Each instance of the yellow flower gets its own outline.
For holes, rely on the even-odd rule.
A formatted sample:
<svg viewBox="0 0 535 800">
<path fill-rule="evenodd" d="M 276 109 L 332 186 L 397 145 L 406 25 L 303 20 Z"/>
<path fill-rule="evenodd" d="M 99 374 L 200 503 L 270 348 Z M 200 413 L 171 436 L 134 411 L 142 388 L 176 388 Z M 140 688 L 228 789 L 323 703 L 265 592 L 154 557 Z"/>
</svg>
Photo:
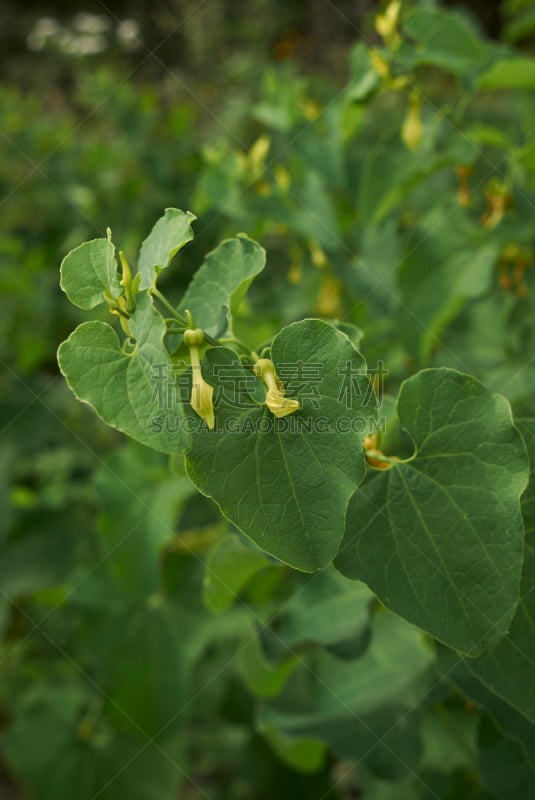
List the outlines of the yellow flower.
<svg viewBox="0 0 535 800">
<path fill-rule="evenodd" d="M 269 409 L 277 418 L 281 418 L 293 413 L 299 409 L 300 405 L 297 400 L 286 398 L 284 394 L 284 390 L 281 383 L 276 374 L 274 365 L 272 361 L 268 359 L 259 359 L 254 366 L 255 374 L 265 382 L 268 390 L 266 394 L 266 404 Z"/>
<path fill-rule="evenodd" d="M 268 389 L 266 396 L 266 404 L 269 409 L 277 418 L 281 418 L 293 413 L 301 407 L 297 400 L 286 398 L 282 390 L 276 389 Z"/>
</svg>

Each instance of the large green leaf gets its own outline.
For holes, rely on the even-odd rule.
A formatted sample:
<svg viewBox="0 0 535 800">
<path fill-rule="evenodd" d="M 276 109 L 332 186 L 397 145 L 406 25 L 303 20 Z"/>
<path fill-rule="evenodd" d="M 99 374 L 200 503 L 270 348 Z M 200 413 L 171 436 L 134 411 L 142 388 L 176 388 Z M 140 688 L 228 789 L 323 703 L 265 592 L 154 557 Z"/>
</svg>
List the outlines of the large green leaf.
<svg viewBox="0 0 535 800">
<path fill-rule="evenodd" d="M 348 511 L 346 535 L 336 564 L 344 574 L 366 581 L 387 606 L 451 646 L 474 656 L 498 642 L 507 632 L 517 604 L 522 563 L 523 532 L 519 500 L 528 479 L 527 455 L 505 399 L 488 391 L 476 379 L 446 368 L 421 372 L 403 384 L 398 401 L 398 412 L 401 425 L 413 439 L 415 451 L 411 458 L 393 463 L 391 468 L 378 473 L 353 497 Z"/>
<path fill-rule="evenodd" d="M 495 648 L 476 659 L 467 661 L 467 666 L 487 687 L 529 719 L 535 724 L 535 588 L 535 567 L 534 504 L 535 487 L 533 478 L 523 498 L 522 509 L 526 527 L 529 531 L 526 542 L 519 606 L 505 637 Z M 531 465 L 535 464 L 535 420 L 521 420 L 519 425 L 529 450 Z"/>
<path fill-rule="evenodd" d="M 171 800 L 175 797 L 181 771 L 175 751 L 172 755 L 150 739 L 149 735 L 137 730 L 135 734 L 113 730 L 100 710 L 104 699 L 99 695 L 90 695 L 79 687 L 67 684 L 57 686 L 40 684 L 26 694 L 17 707 L 5 744 L 10 762 L 31 790 L 33 796 L 45 800 L 54 800 L 75 797 L 81 800 L 91 800 L 97 796 L 103 800 Z"/>
<path fill-rule="evenodd" d="M 350 640 L 355 643 L 361 640 L 369 625 L 370 605 L 374 597 L 371 591 L 362 583 L 347 579 L 331 567 L 314 574 L 301 576 L 297 590 L 292 598 L 285 604 L 283 612 L 277 623 L 276 635 L 286 646 L 293 647 L 297 644 L 305 642 L 318 642 L 328 646 Z"/>
<path fill-rule="evenodd" d="M 376 418 L 375 402 L 366 372 L 365 362 L 346 335 L 320 320 L 306 320 L 286 327 L 274 340 L 270 354 L 281 377 L 290 369 L 308 369 L 315 378 L 318 396 L 311 396 L 310 382 L 295 380 L 295 393 L 291 391 L 291 381 L 287 381 L 288 396 L 301 400 L 302 408 L 288 417 L 277 420 L 266 407 L 243 392 L 238 402 L 232 393 L 232 386 L 246 385 L 265 397 L 263 384 L 251 387 L 251 372 L 246 372 L 235 353 L 225 348 L 213 348 L 207 352 L 204 370 L 206 380 L 215 386 L 220 398 L 215 410 L 216 430 L 210 431 L 203 425 L 193 437 L 192 448 L 187 457 L 187 471 L 201 492 L 215 499 L 225 516 L 262 548 L 282 561 L 300 570 L 313 571 L 325 567 L 336 554 L 343 532 L 346 509 L 351 495 L 364 477 L 363 440 Z"/>
<path fill-rule="evenodd" d="M 265 656 L 260 639 L 255 627 L 251 626 L 247 632 L 244 641 L 239 648 L 238 657 L 238 665 L 244 682 L 250 692 L 259 697 L 271 697 L 279 694 L 291 674 L 299 663 L 298 656 L 290 653 L 286 659 L 277 664 L 272 664 Z"/>
<path fill-rule="evenodd" d="M 535 88 L 535 59 L 518 57 L 499 60 L 494 63 L 480 78 L 478 82 L 479 89 L 487 90 L 508 89 L 531 89 Z"/>
<path fill-rule="evenodd" d="M 513 800 L 532 797 L 535 779 L 535 764 L 529 762 L 520 744 L 502 735 L 501 731 L 489 717 L 483 717 L 479 732 L 479 761 L 483 784 L 501 800 Z"/>
<path fill-rule="evenodd" d="M 535 764 L 535 726 L 522 714 L 491 691 L 475 676 L 474 671 L 469 668 L 471 661 L 455 653 L 448 648 L 439 645 L 437 649 L 437 666 L 440 672 L 478 706 L 491 716 L 506 736 L 521 744 L 528 758 Z"/>
<path fill-rule="evenodd" d="M 411 714 L 426 693 L 429 683 L 429 669 L 433 659 L 433 652 L 422 633 L 393 614 L 381 613 L 374 620 L 372 642 L 362 657 L 356 660 L 341 660 L 321 650 L 313 660 L 293 675 L 281 697 L 271 704 L 262 707 L 259 719 L 261 725 L 274 725 L 292 738 L 316 738 L 326 742 L 341 758 L 357 759 L 371 757 L 375 763 L 380 762 L 394 774 L 400 769 L 397 753 L 406 758 L 413 758 L 418 747 L 416 738 L 406 739 L 412 724 Z"/>
<path fill-rule="evenodd" d="M 115 257 L 115 249 L 110 239 L 101 238 L 86 242 L 75 248 L 63 259 L 60 270 L 61 276 L 60 284 L 70 301 L 75 305 L 83 309 L 89 310 L 104 302 L 104 291 L 113 297 L 120 293 L 119 279 Z"/>
<path fill-rule="evenodd" d="M 136 310 L 129 320 L 130 329 L 137 342 L 132 352 L 125 352 L 113 328 L 108 324 L 98 321 L 83 323 L 61 345 L 58 352 L 58 363 L 70 387 L 78 399 L 88 403 L 106 423 L 148 446 L 166 453 L 183 452 L 188 443 L 188 436 L 183 426 L 184 414 L 176 384 L 176 376 L 163 340 L 166 329 L 162 318 L 153 306 L 147 292 L 138 294 Z"/>
<path fill-rule="evenodd" d="M 399 282 L 401 291 L 400 320 L 400 333 L 410 353 L 420 361 L 426 361 L 433 349 L 437 347 L 446 324 L 456 316 L 468 299 L 481 296 L 488 290 L 494 279 L 494 272 L 500 249 L 500 243 L 494 240 L 468 217 L 465 211 L 454 201 L 437 204 L 419 220 L 409 241 L 409 251 L 399 273 Z"/>
<path fill-rule="evenodd" d="M 217 542 L 211 550 L 206 561 L 206 569 L 203 582 L 203 600 L 208 609 L 214 612 L 222 612 L 231 607 L 246 584 L 259 572 L 274 565 L 263 552 L 247 543 L 248 547 L 236 536 L 228 535 Z"/>
<path fill-rule="evenodd" d="M 522 497 L 522 513 L 527 536 L 535 533 L 535 418 L 523 418 L 516 420 L 516 424 L 522 435 L 527 448 L 530 462 L 530 480 L 527 488 Z"/>
<path fill-rule="evenodd" d="M 417 8 L 407 16 L 403 24 L 404 32 L 416 42 L 410 52 L 417 63 L 433 64 L 454 71 L 462 71 L 472 66 L 478 66 L 485 58 L 485 48 L 462 18 L 449 12 L 433 8 Z"/>
<path fill-rule="evenodd" d="M 2 596 L 16 601 L 18 596 L 31 594 L 45 588 L 61 585 L 76 565 L 80 546 L 87 541 L 87 531 L 81 527 L 80 520 L 74 520 L 72 512 L 54 513 L 47 511 L 36 511 L 24 519 L 24 535 L 14 537 L 2 546 L 0 564 L 0 581 Z M 77 528 L 72 528 L 75 521 Z"/>
<path fill-rule="evenodd" d="M 214 337 L 218 337 L 227 332 L 230 326 L 229 315 L 235 310 L 253 279 L 265 266 L 265 251 L 259 244 L 243 235 L 224 241 L 214 250 L 206 256 L 205 260 L 194 276 L 180 304 L 180 309 L 189 309 L 194 316 L 195 324 Z"/>
<path fill-rule="evenodd" d="M 125 446 L 114 451 L 102 464 L 95 476 L 95 488 L 101 512 L 98 521 L 98 529 L 107 570 L 112 577 L 115 591 L 131 599 L 144 598 L 157 590 L 160 584 L 162 563 L 162 549 L 176 533 L 176 517 L 178 509 L 196 490 L 187 477 L 170 476 L 167 457 L 129 441 Z"/>
<path fill-rule="evenodd" d="M 465 660 L 465 667 L 496 695 L 495 705 L 499 703 L 498 697 L 515 708 L 521 714 L 535 724 L 535 674 L 533 666 L 535 662 L 535 639 L 533 633 L 535 629 L 535 581 L 534 510 L 535 482 L 532 477 L 529 485 L 522 499 L 522 510 L 526 527 L 530 534 L 526 540 L 524 562 L 519 604 L 515 615 L 505 638 L 493 649 L 475 659 Z M 535 464 L 535 420 L 525 419 L 517 422 L 527 445 L 531 464 Z M 466 679 L 457 666 L 451 676 L 478 702 L 478 697 L 473 693 L 474 677 L 471 685 L 466 687 Z M 502 714 L 495 712 L 484 698 L 483 704 L 502 725 Z M 509 719 L 514 710 L 510 709 Z M 451 671 L 451 665 L 447 664 L 447 668 Z M 481 695 L 481 689 L 476 688 Z"/>
<path fill-rule="evenodd" d="M 141 247 L 138 264 L 138 271 L 141 275 L 140 288 L 144 289 L 155 285 L 158 276 L 162 270 L 168 266 L 173 258 L 194 236 L 190 223 L 197 218 L 190 212 L 186 212 L 173 208 L 166 208 L 163 216 L 155 224 L 150 234 L 144 241 Z"/>
</svg>

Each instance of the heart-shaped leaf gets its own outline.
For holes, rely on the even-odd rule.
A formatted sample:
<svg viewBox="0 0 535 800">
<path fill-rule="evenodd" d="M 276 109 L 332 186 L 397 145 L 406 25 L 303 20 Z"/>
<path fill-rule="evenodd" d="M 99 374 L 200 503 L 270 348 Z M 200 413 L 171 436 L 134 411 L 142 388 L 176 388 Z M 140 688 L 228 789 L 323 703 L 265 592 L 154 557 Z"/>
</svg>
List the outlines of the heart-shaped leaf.
<svg viewBox="0 0 535 800">
<path fill-rule="evenodd" d="M 387 761 L 395 770 L 398 759 L 410 764 L 415 744 L 415 714 L 411 714 L 428 691 L 433 652 L 423 634 L 395 615 L 383 613 L 375 618 L 370 646 L 358 660 L 339 659 L 324 650 L 318 651 L 314 659 L 292 676 L 281 697 L 260 707 L 258 718 L 260 725 L 272 724 L 292 738 L 306 737 L 324 741 L 340 757 L 358 760 L 371 758 L 373 762 Z"/>
<path fill-rule="evenodd" d="M 216 430 L 210 431 L 204 426 L 192 436 L 192 448 L 187 457 L 188 473 L 201 491 L 215 500 L 225 516 L 264 550 L 297 569 L 310 572 L 325 567 L 336 554 L 343 533 L 346 509 L 351 495 L 364 477 L 363 439 L 375 427 L 376 403 L 367 374 L 364 360 L 346 335 L 321 320 L 305 320 L 286 327 L 273 341 L 271 356 L 288 396 L 300 401 L 302 408 L 284 419 L 276 419 L 266 406 L 251 397 L 247 390 L 265 395 L 265 386 L 245 369 L 234 352 L 224 347 L 208 350 L 203 368 L 205 379 L 215 387 Z"/>
<path fill-rule="evenodd" d="M 115 257 L 115 249 L 110 239 L 101 238 L 86 242 L 72 250 L 63 260 L 60 269 L 61 276 L 60 283 L 62 289 L 73 304 L 83 309 L 89 310 L 105 302 L 103 294 L 105 292 L 112 296 L 117 296 L 120 292 L 119 279 Z"/>
<path fill-rule="evenodd" d="M 353 498 L 348 509 L 346 535 L 335 565 L 347 576 L 364 580 L 387 606 L 449 645 L 474 656 L 504 637 L 517 605 L 522 564 L 523 532 L 519 500 L 528 480 L 527 457 L 506 400 L 488 391 L 476 379 L 449 369 L 423 370 L 403 384 L 398 401 L 398 413 L 401 425 L 412 437 L 416 451 L 410 459 L 393 463 L 391 468 L 377 473 Z"/>
<path fill-rule="evenodd" d="M 522 509 L 526 531 L 525 553 L 519 604 L 516 613 L 504 638 L 496 647 L 477 658 L 466 662 L 467 666 L 485 685 L 535 724 L 535 638 L 533 634 L 535 627 L 535 531 L 534 527 L 535 513 L 535 481 L 533 475 L 529 486 L 522 499 Z M 532 467 L 535 463 L 535 420 L 531 419 L 520 420 L 518 425 L 527 446 Z"/>
<path fill-rule="evenodd" d="M 177 386 L 177 376 L 163 342 L 165 323 L 153 306 L 147 292 L 138 294 L 136 310 L 129 319 L 130 330 L 136 341 L 133 351 L 129 353 L 123 350 L 117 335 L 111 326 L 101 321 L 82 323 L 58 349 L 58 359 L 60 368 L 76 397 L 92 406 L 105 422 L 144 444 L 166 453 L 184 452 L 189 442 L 189 437 L 184 428 L 184 413 Z"/>
</svg>

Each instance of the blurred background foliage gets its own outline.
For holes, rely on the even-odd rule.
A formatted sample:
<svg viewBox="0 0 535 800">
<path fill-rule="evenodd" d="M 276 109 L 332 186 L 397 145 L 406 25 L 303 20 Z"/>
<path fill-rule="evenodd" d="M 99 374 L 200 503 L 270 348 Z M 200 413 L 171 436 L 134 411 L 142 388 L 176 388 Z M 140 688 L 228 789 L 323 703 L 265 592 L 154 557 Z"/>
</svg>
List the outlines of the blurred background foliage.
<svg viewBox="0 0 535 800">
<path fill-rule="evenodd" d="M 108 224 L 130 258 L 166 205 L 197 213 L 196 239 L 180 257 L 182 269 L 163 278 L 166 291 L 177 300 L 195 268 L 221 238 L 243 230 L 268 248 L 268 268 L 249 293 L 236 327 L 251 340 L 264 342 L 283 324 L 308 315 L 345 320 L 365 330 L 363 350 L 369 362 L 385 361 L 390 394 L 416 369 L 441 364 L 468 371 L 509 398 L 517 415 L 533 416 L 535 130 L 535 12 L 529 0 L 460 3 L 404 2 L 402 22 L 391 28 L 384 3 L 317 0 L 189 0 L 4 4 L 0 7 L 0 432 L 0 549 L 0 715 L 2 800 L 262 798 L 528 798 L 533 781 L 533 729 L 518 713 L 456 669 L 454 684 L 446 660 L 421 633 L 379 608 L 367 588 L 328 570 L 317 577 L 300 575 L 267 558 L 229 530 L 209 501 L 196 494 L 179 464 L 123 440 L 72 398 L 56 368 L 55 349 L 80 318 L 58 290 L 59 262 L 71 247 L 103 234 Z"/>
</svg>

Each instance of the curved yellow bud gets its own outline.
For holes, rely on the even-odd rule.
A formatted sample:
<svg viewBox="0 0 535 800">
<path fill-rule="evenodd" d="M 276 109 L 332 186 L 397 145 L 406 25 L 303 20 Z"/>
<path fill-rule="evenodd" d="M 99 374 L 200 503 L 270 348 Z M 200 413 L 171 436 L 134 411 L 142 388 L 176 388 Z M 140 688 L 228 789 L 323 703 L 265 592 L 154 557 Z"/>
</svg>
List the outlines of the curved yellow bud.
<svg viewBox="0 0 535 800">
<path fill-rule="evenodd" d="M 118 308 L 109 308 L 111 314 L 118 316 L 122 328 L 125 334 L 130 338 L 132 338 L 129 328 L 128 320 L 129 314 L 127 310 L 127 305 L 124 296 L 120 296 L 115 299 L 115 302 Z"/>
<path fill-rule="evenodd" d="M 263 358 L 258 360 L 254 367 L 255 374 L 264 381 L 268 389 L 265 402 L 270 411 L 279 419 L 297 411 L 300 407 L 298 400 L 286 398 L 284 394 L 284 390 L 281 383 L 276 374 L 274 365 L 271 360 Z"/>
<path fill-rule="evenodd" d="M 408 149 L 412 150 L 416 150 L 419 146 L 422 140 L 423 132 L 423 127 L 421 117 L 421 102 L 419 97 L 415 92 L 411 96 L 409 108 L 403 123 L 401 131 L 401 139 Z"/>
<path fill-rule="evenodd" d="M 213 387 L 205 381 L 202 375 L 200 360 L 199 346 L 190 346 L 190 351 L 192 374 L 192 388 L 190 402 L 192 408 L 195 412 L 207 425 L 210 430 L 214 430 L 215 420 L 213 402 Z"/>
<path fill-rule="evenodd" d="M 193 378 L 191 398 L 191 406 L 198 416 L 205 421 L 209 429 L 213 431 L 215 424 L 215 418 L 213 404 L 213 387 L 204 380 L 199 366 L 199 369 L 192 368 L 193 374 Z"/>
<path fill-rule="evenodd" d="M 386 44 L 393 44 L 397 41 L 398 37 L 397 29 L 401 10 L 401 0 L 392 0 L 382 14 L 377 14 L 375 25 L 377 33 L 382 37 Z"/>
</svg>

